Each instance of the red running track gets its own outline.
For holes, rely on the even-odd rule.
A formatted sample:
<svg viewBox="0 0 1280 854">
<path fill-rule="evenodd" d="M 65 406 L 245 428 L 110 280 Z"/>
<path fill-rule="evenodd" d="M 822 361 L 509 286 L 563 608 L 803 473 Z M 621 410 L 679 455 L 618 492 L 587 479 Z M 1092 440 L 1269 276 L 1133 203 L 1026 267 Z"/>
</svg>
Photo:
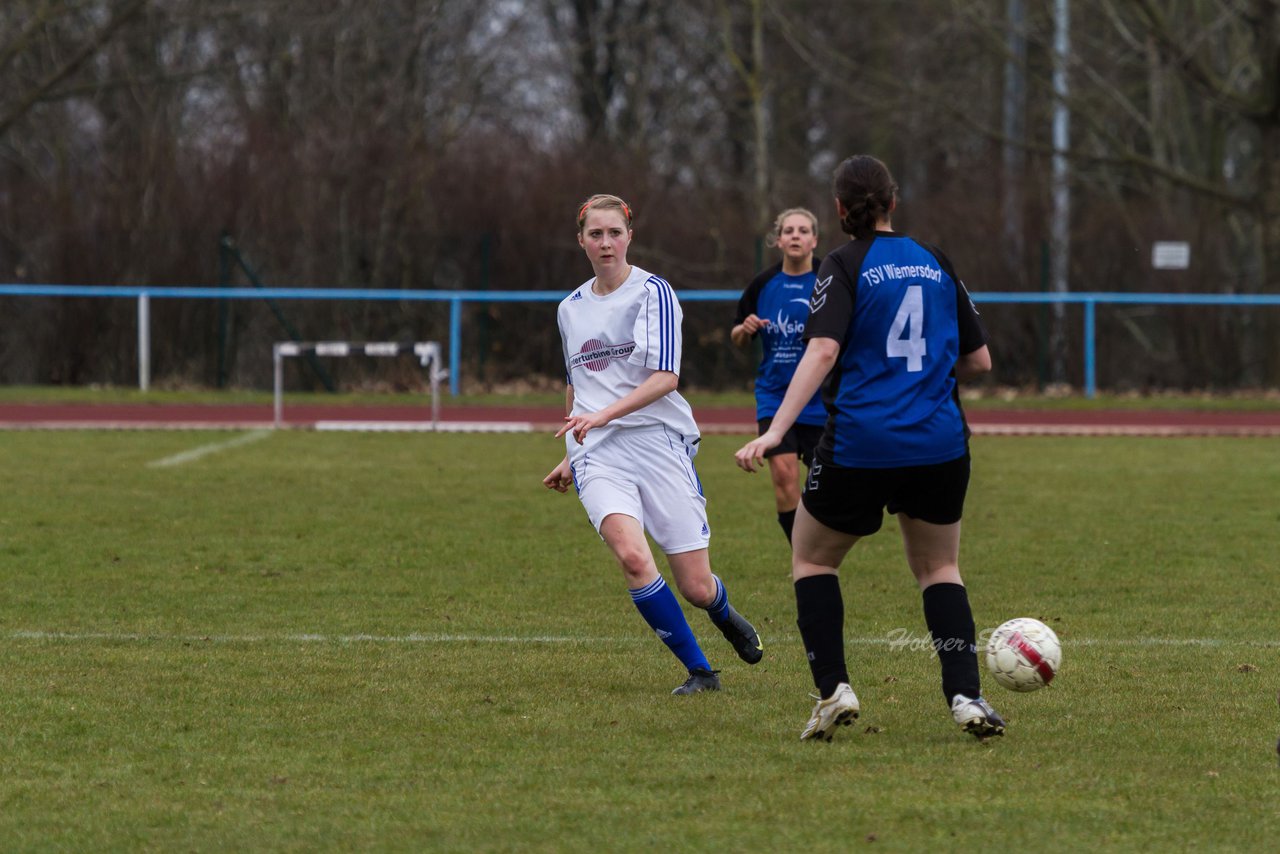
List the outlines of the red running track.
<svg viewBox="0 0 1280 854">
<path fill-rule="evenodd" d="M 973 409 L 966 412 L 976 435 L 1280 436 L 1280 404 L 1275 409 L 1239 411 L 1114 410 L 1054 411 Z M 273 426 L 273 410 L 269 404 L 128 404 L 0 403 L 0 429 L 259 429 Z M 299 404 L 284 406 L 283 425 L 290 428 L 391 430 L 430 429 L 430 406 L 333 405 Z M 562 411 L 556 407 L 455 406 L 443 403 L 439 429 L 451 431 L 554 431 L 562 420 Z M 754 411 L 747 408 L 695 407 L 695 415 L 704 433 L 755 433 Z"/>
</svg>

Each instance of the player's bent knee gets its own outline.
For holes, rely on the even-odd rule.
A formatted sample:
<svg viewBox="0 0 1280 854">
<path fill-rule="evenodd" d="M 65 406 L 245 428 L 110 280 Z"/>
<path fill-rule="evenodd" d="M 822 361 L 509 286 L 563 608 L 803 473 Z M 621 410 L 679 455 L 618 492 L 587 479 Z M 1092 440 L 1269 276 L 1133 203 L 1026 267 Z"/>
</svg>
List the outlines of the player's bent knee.
<svg viewBox="0 0 1280 854">
<path fill-rule="evenodd" d="M 683 598 L 697 607 L 705 607 L 715 599 L 716 589 L 714 582 L 709 577 L 705 579 L 689 579 L 677 580 L 677 586 Z"/>
<path fill-rule="evenodd" d="M 614 555 L 626 577 L 633 580 L 650 580 L 656 571 L 656 567 L 652 554 L 645 543 L 624 542 L 611 544 Z"/>
</svg>

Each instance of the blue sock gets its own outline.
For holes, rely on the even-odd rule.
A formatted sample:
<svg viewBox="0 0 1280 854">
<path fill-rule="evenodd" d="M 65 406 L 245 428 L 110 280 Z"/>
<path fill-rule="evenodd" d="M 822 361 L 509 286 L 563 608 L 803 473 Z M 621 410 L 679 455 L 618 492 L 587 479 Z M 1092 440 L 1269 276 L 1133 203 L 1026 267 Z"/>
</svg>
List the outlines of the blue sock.
<svg viewBox="0 0 1280 854">
<path fill-rule="evenodd" d="M 711 670 L 710 665 L 699 646 L 676 598 L 660 575 L 656 580 L 642 588 L 629 591 L 637 609 L 654 631 L 689 670 L 697 668 Z"/>
<path fill-rule="evenodd" d="M 712 602 L 705 608 L 714 624 L 722 623 L 728 618 L 729 606 L 726 589 L 719 577 L 712 574 L 716 585 L 716 595 Z"/>
</svg>

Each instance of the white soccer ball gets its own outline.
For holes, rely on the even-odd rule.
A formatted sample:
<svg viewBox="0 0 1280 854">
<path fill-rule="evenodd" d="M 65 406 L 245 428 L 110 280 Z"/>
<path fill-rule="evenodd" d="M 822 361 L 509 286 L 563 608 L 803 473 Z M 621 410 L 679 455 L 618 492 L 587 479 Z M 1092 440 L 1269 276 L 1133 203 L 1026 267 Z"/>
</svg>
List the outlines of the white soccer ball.
<svg viewBox="0 0 1280 854">
<path fill-rule="evenodd" d="M 1003 623 L 991 634 L 986 647 L 986 663 L 996 682 L 1006 689 L 1018 692 L 1034 691 L 1050 683 L 1058 671 L 1062 656 L 1060 642 L 1054 631 L 1042 622 L 1031 618 L 1016 618 Z"/>
</svg>

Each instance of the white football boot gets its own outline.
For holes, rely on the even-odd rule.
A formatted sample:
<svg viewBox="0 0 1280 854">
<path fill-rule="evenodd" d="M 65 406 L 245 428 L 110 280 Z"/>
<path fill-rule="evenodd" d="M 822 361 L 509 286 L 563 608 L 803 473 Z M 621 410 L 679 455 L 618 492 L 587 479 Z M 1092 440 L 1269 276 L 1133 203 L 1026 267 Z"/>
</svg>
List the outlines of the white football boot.
<svg viewBox="0 0 1280 854">
<path fill-rule="evenodd" d="M 860 713 L 859 701 L 849 684 L 840 683 L 830 698 L 819 699 L 805 728 L 800 736 L 801 740 L 813 740 L 831 741 L 836 727 L 843 725 L 851 725 Z"/>
<path fill-rule="evenodd" d="M 1003 735 L 1006 724 L 985 699 L 980 696 L 973 700 L 962 694 L 958 694 L 952 699 L 951 710 L 954 721 L 966 731 L 980 739 Z"/>
</svg>

